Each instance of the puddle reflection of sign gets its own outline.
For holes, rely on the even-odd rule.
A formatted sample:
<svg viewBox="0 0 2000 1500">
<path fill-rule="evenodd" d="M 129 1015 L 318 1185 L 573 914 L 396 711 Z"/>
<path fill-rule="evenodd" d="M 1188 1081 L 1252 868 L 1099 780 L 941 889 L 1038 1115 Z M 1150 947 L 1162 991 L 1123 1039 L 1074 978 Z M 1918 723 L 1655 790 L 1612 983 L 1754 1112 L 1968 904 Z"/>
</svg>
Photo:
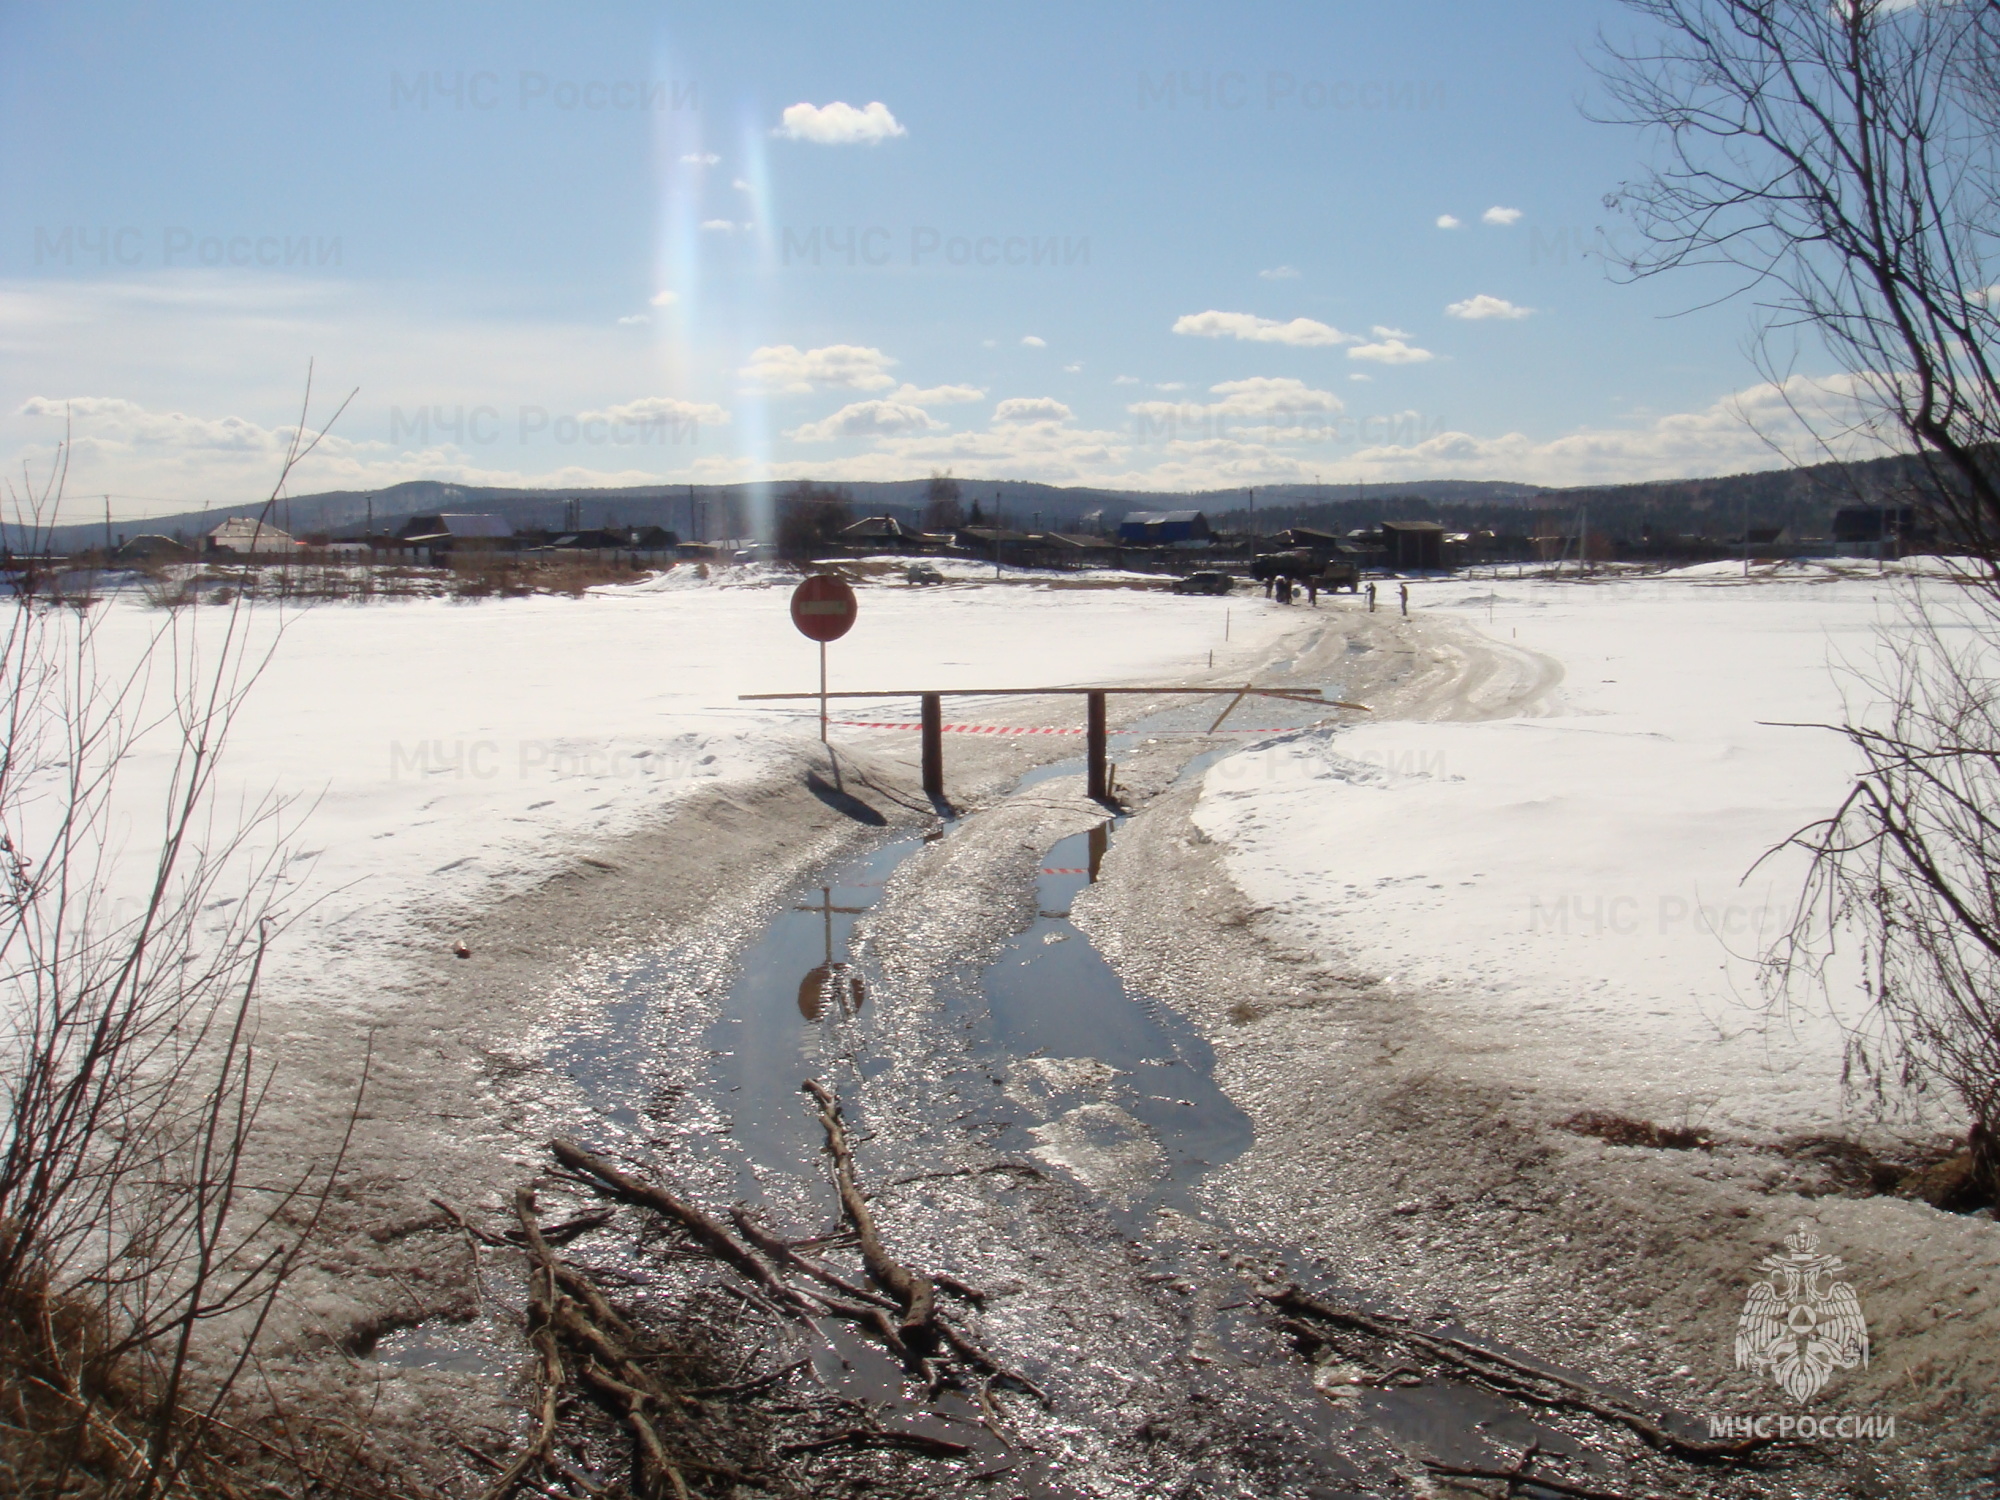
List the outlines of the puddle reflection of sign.
<svg viewBox="0 0 2000 1500">
<path fill-rule="evenodd" d="M 824 962 L 806 974 L 800 982 L 796 1004 L 807 1021 L 816 1021 L 830 1011 L 850 1018 L 858 1014 L 865 1000 L 865 981 L 857 966 L 833 959 L 831 918 L 834 913 L 857 915 L 866 911 L 867 907 L 840 907 L 832 904 L 830 888 L 822 887 L 822 903 L 814 906 L 796 908 L 802 911 L 816 911 L 823 914 Z"/>
<path fill-rule="evenodd" d="M 802 634 L 822 644 L 841 638 L 854 624 L 858 608 L 855 593 L 844 581 L 831 575 L 820 574 L 807 577 L 795 589 L 790 606 L 793 622 Z"/>
<path fill-rule="evenodd" d="M 816 1021 L 832 1010 L 851 1018 L 859 1012 L 865 1000 L 865 983 L 860 971 L 850 964 L 842 962 L 823 965 L 811 970 L 801 981 L 798 993 L 798 1007 L 804 1019 Z"/>
</svg>

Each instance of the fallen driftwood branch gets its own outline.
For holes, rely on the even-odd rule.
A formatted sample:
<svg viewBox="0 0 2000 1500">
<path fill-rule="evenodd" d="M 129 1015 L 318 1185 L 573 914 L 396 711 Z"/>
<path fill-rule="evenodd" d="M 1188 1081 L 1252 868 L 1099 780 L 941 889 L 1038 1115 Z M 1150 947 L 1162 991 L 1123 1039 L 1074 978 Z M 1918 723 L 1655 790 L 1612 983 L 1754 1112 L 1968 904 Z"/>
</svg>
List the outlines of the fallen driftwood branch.
<svg viewBox="0 0 2000 1500">
<path fill-rule="evenodd" d="M 682 1393 L 695 1399 L 744 1395 L 758 1391 L 796 1372 L 810 1368 L 810 1361 L 801 1359 L 759 1376 L 725 1385 L 690 1388 Z"/>
<path fill-rule="evenodd" d="M 615 1216 L 612 1211 L 606 1210 L 583 1214 L 557 1224 L 546 1226 L 541 1234 L 544 1242 L 551 1246 L 563 1245 L 585 1233 L 606 1226 Z M 517 1230 L 504 1231 L 507 1241 L 517 1246 L 526 1242 L 523 1234 Z"/>
<path fill-rule="evenodd" d="M 797 1296 L 761 1261 L 712 1218 L 664 1190 L 625 1173 L 607 1161 L 583 1150 L 572 1142 L 559 1138 L 551 1143 L 552 1152 L 560 1162 L 599 1188 L 632 1203 L 643 1205 L 677 1222 L 704 1248 L 768 1292 L 791 1304 Z"/>
<path fill-rule="evenodd" d="M 484 1500 L 503 1500 L 535 1471 L 546 1466 L 552 1454 L 558 1414 L 558 1401 L 564 1385 L 564 1366 L 554 1333 L 555 1280 L 552 1260 L 534 1233 L 527 1234 L 531 1256 L 538 1245 L 542 1253 L 530 1263 L 528 1313 L 529 1341 L 540 1358 L 535 1438 L 485 1491 Z M 536 1221 L 532 1192 L 522 1187 L 515 1194 L 515 1209 L 525 1231 L 531 1231 Z M 458 1220 L 471 1233 L 470 1225 Z"/>
<path fill-rule="evenodd" d="M 588 1281 L 573 1271 L 558 1266 L 541 1231 L 530 1193 L 524 1189 L 517 1191 L 517 1214 L 521 1218 L 523 1238 L 550 1298 L 550 1322 L 583 1357 L 578 1363 L 580 1377 L 618 1408 L 635 1444 L 640 1495 L 653 1498 L 671 1491 L 676 1500 L 688 1500 L 688 1491 L 679 1468 L 647 1415 L 648 1408 L 667 1409 L 679 1399 L 664 1391 L 634 1359 L 635 1332 Z M 610 1333 L 591 1321 L 586 1311 L 608 1326 Z"/>
<path fill-rule="evenodd" d="M 1430 1459 L 1422 1460 L 1429 1472 L 1437 1476 L 1505 1481 L 1510 1497 L 1521 1484 L 1572 1497 L 1576 1500 L 1630 1500 L 1625 1494 L 1575 1484 L 1531 1471 L 1530 1466 L 1539 1445 L 1531 1445 L 1516 1463 L 1505 1469 L 1453 1465 Z"/>
<path fill-rule="evenodd" d="M 848 1302 L 817 1293 L 806 1293 L 783 1281 L 777 1270 L 729 1233 L 719 1222 L 665 1190 L 629 1174 L 569 1141 L 552 1141 L 552 1151 L 563 1164 L 599 1190 L 652 1209 L 683 1227 L 703 1250 L 737 1270 L 772 1302 L 794 1315 L 810 1318 L 829 1313 L 874 1328 L 895 1355 L 907 1362 L 913 1357 L 899 1330 L 886 1314 L 896 1306 L 876 1297 L 868 1303 Z"/>
<path fill-rule="evenodd" d="M 527 1493 L 682 1500 L 707 1476 L 775 1494 L 803 1495 L 822 1469 L 794 1469 L 790 1459 L 848 1448 L 896 1448 L 936 1458 L 967 1458 L 974 1445 L 861 1419 L 836 1393 L 804 1403 L 781 1386 L 813 1363 L 796 1357 L 766 1374 L 730 1379 L 743 1370 L 698 1365 L 700 1384 L 667 1372 L 689 1369 L 677 1334 L 650 1332 L 657 1308 L 634 1306 L 621 1313 L 590 1273 L 557 1259 L 552 1244 L 604 1226 L 611 1215 L 601 1210 L 543 1226 L 530 1190 L 515 1195 L 519 1229 L 483 1230 L 442 1200 L 433 1200 L 476 1248 L 521 1248 L 529 1261 L 528 1332 L 541 1361 L 534 1440 L 485 1490 L 485 1500 Z M 656 1215 L 679 1233 L 671 1260 L 705 1260 L 732 1274 L 698 1276 L 701 1290 L 738 1300 L 754 1324 L 796 1342 L 801 1335 L 823 1339 L 818 1320 L 836 1316 L 871 1331 L 933 1395 L 950 1383 L 974 1394 L 996 1439 L 1011 1451 L 989 1393 L 994 1382 L 1007 1381 L 1049 1406 L 1049 1398 L 1034 1383 L 1003 1366 L 941 1314 L 938 1287 L 979 1306 L 985 1294 L 956 1278 L 922 1274 L 891 1253 L 858 1178 L 848 1126 L 834 1091 L 812 1081 L 804 1085 L 822 1126 L 846 1229 L 810 1240 L 788 1241 L 739 1206 L 721 1219 L 667 1188 L 566 1139 L 550 1142 L 559 1179 Z M 565 1452 L 589 1466 L 579 1433 L 595 1444 L 630 1442 L 631 1475 L 624 1481 L 576 1469 Z M 821 1260 L 818 1250 L 858 1253 L 862 1272 Z M 564 1402 L 564 1390 L 589 1398 Z"/>
<path fill-rule="evenodd" d="M 1535 1404 L 1578 1410 L 1627 1427 L 1653 1448 L 1688 1460 L 1705 1461 L 1744 1457 L 1772 1444 L 1755 1438 L 1720 1443 L 1681 1437 L 1664 1429 L 1657 1420 L 1600 1392 L 1570 1379 L 1452 1337 L 1419 1331 L 1403 1320 L 1327 1303 L 1311 1297 L 1294 1285 L 1262 1296 L 1277 1307 L 1355 1329 L 1420 1351 L 1491 1388 Z"/>
<path fill-rule="evenodd" d="M 884 1189 L 920 1182 L 998 1174 L 1017 1175 L 1040 1181 L 1047 1181 L 1046 1173 L 1027 1163 L 1001 1162 L 979 1167 L 967 1167 L 914 1174 L 890 1180 Z"/>
<path fill-rule="evenodd" d="M 772 1259 L 793 1267 L 856 1300 L 890 1310 L 896 1310 L 895 1303 L 853 1283 L 799 1254 L 795 1248 L 762 1228 L 743 1208 L 731 1209 L 731 1218 L 746 1239 Z"/>
<path fill-rule="evenodd" d="M 789 1455 L 805 1454 L 843 1446 L 898 1447 L 941 1456 L 964 1456 L 972 1451 L 970 1445 L 914 1433 L 878 1428 L 855 1428 L 826 1438 L 783 1445 L 780 1451 Z"/>
<path fill-rule="evenodd" d="M 927 1346 L 936 1341 L 935 1289 L 929 1280 L 916 1274 L 888 1253 L 880 1238 L 879 1231 L 856 1180 L 853 1159 L 837 1098 L 816 1080 L 807 1080 L 802 1087 L 814 1100 L 834 1163 L 834 1182 L 844 1210 L 857 1235 L 868 1277 L 898 1301 L 902 1310 L 899 1332 L 904 1342 Z"/>
</svg>

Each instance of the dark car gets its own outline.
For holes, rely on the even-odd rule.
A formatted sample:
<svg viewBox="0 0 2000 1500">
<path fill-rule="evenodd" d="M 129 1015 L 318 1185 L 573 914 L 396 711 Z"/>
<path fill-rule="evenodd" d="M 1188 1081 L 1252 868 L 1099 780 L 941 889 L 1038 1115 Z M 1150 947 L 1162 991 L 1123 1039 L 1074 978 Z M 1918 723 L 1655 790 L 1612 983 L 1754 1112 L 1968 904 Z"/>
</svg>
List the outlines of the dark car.
<svg viewBox="0 0 2000 1500">
<path fill-rule="evenodd" d="M 1225 595 L 1231 592 L 1234 580 L 1226 573 L 1210 571 L 1194 573 L 1178 579 L 1172 585 L 1172 591 L 1178 594 L 1196 594 Z"/>
</svg>

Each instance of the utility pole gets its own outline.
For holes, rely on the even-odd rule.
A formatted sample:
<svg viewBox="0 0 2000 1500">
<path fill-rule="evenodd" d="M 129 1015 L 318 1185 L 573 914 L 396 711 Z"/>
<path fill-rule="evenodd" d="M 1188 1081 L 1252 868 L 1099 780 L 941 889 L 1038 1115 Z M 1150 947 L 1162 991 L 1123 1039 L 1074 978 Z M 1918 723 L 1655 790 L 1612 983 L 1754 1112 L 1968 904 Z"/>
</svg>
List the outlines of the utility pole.
<svg viewBox="0 0 2000 1500">
<path fill-rule="evenodd" d="M 107 493 L 104 497 L 104 550 L 107 562 L 112 550 L 111 531 L 110 497 Z"/>
</svg>

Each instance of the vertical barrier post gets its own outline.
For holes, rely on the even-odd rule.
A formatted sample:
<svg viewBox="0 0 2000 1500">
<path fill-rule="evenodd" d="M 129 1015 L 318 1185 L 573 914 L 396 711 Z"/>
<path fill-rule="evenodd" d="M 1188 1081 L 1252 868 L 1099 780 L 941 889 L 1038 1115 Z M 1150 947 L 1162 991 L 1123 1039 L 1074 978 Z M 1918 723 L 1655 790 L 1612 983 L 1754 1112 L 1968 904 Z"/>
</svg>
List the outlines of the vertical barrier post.
<svg viewBox="0 0 2000 1500">
<path fill-rule="evenodd" d="M 1087 794 L 1092 800 L 1107 801 L 1107 754 L 1106 695 L 1101 692 L 1089 692 L 1087 696 Z"/>
<path fill-rule="evenodd" d="M 937 800 L 944 797 L 941 696 L 935 693 L 921 694 L 921 755 L 923 786 L 925 794 Z"/>
</svg>

